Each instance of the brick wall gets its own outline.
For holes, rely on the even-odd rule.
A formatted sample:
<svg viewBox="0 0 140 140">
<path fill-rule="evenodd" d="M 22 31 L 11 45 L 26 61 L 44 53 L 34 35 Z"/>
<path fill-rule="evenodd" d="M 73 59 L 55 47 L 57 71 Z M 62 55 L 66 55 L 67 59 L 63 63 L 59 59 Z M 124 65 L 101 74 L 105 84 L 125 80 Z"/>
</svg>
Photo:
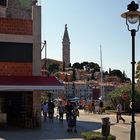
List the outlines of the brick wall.
<svg viewBox="0 0 140 140">
<path fill-rule="evenodd" d="M 36 114 L 36 111 L 41 112 L 41 92 L 43 91 L 33 91 L 33 105 L 34 111 L 33 109 L 34 116 L 35 114 L 40 116 L 40 112 L 39 114 Z"/>
<path fill-rule="evenodd" d="M 32 64 L 30 63 L 23 63 L 9 62 L 0 62 L 0 76 L 32 76 Z"/>
<path fill-rule="evenodd" d="M 4 18 L 0 18 L 0 33 L 7 34 L 11 34 L 26 35 L 32 35 L 32 20 L 26 19 L 27 20 L 23 19 L 18 19 Z"/>
<path fill-rule="evenodd" d="M 41 91 L 33 91 L 33 115 L 35 123 L 35 125 L 34 123 L 35 127 L 37 127 L 41 126 Z"/>
</svg>

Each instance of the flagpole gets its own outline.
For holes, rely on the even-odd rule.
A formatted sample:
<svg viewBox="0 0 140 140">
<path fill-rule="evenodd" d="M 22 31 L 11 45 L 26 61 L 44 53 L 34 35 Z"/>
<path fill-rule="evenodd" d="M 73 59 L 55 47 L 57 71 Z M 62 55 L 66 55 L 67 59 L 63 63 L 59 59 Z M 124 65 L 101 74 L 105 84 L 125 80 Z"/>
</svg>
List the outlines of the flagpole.
<svg viewBox="0 0 140 140">
<path fill-rule="evenodd" d="M 104 100 L 103 89 L 103 71 L 102 58 L 102 46 L 100 44 L 100 60 L 101 66 L 100 70 L 101 76 L 101 82 L 100 80 L 101 84 L 100 82 L 101 88 L 101 94 L 100 95 L 102 100 Z"/>
</svg>

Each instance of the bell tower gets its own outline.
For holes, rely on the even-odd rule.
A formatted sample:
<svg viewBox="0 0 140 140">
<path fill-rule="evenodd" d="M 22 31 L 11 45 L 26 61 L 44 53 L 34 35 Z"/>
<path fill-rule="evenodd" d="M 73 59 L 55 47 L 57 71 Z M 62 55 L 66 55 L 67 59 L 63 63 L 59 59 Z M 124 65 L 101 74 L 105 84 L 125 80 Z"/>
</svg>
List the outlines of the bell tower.
<svg viewBox="0 0 140 140">
<path fill-rule="evenodd" d="M 62 47 L 63 51 L 62 49 L 63 55 L 63 61 L 62 59 L 63 63 L 63 68 L 68 68 L 70 65 L 70 41 L 67 28 L 67 24 L 65 24 L 65 29 L 62 43 Z"/>
</svg>

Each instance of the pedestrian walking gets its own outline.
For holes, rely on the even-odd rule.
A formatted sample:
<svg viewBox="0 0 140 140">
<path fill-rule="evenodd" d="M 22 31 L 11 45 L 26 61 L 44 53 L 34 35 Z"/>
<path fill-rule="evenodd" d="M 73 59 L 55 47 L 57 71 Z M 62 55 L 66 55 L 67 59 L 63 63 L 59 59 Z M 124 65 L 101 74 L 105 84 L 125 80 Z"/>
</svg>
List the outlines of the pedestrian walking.
<svg viewBox="0 0 140 140">
<path fill-rule="evenodd" d="M 99 115 L 99 109 L 100 111 L 99 105 L 99 101 L 97 99 L 94 103 L 95 109 L 95 113 L 98 113 Z"/>
<path fill-rule="evenodd" d="M 66 105 L 65 106 L 66 118 L 67 122 L 68 120 L 68 116 L 71 115 L 72 111 L 74 108 L 74 107 L 70 101 L 68 100 Z"/>
<path fill-rule="evenodd" d="M 121 116 L 122 114 L 122 105 L 119 103 L 118 103 L 116 108 L 117 112 L 116 110 L 116 116 L 117 122 L 118 124 L 120 119 L 121 120 L 125 123 L 125 119 Z"/>
<path fill-rule="evenodd" d="M 130 111 L 130 116 L 132 112 L 132 102 L 131 100 L 129 105 Z"/>
<path fill-rule="evenodd" d="M 63 116 L 65 112 L 65 106 L 64 106 L 62 101 L 60 101 L 60 103 L 58 105 L 59 118 L 59 119 L 63 121 Z"/>
<path fill-rule="evenodd" d="M 48 111 L 48 104 L 45 100 L 42 106 L 42 108 L 44 119 L 45 121 L 47 119 Z"/>
<path fill-rule="evenodd" d="M 92 112 L 95 113 L 95 104 L 93 99 L 92 104 Z"/>
<path fill-rule="evenodd" d="M 69 101 L 68 100 L 66 107 L 65 105 L 66 113 L 66 118 L 68 126 L 67 132 L 73 132 L 71 131 L 77 132 L 76 125 L 76 120 L 78 115 L 79 117 L 79 111 L 77 107 L 76 103 L 73 103 L 73 104 Z"/>
<path fill-rule="evenodd" d="M 55 106 L 53 102 L 49 100 L 48 105 L 48 111 L 49 119 L 52 119 L 53 121 L 54 114 L 54 110 Z"/>
<path fill-rule="evenodd" d="M 102 114 L 103 110 L 103 108 L 104 104 L 102 100 L 100 100 L 99 105 L 99 114 Z"/>
</svg>

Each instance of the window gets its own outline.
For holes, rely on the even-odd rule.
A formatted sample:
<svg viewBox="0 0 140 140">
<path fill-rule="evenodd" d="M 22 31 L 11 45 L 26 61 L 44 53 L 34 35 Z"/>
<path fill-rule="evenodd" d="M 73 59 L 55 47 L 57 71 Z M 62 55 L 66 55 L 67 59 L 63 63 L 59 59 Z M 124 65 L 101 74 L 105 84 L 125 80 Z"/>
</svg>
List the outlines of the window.
<svg viewBox="0 0 140 140">
<path fill-rule="evenodd" d="M 0 0 L 0 6 L 6 6 L 7 4 L 7 0 Z"/>
<path fill-rule="evenodd" d="M 33 45 L 30 43 L 21 43 L 5 42 L 0 42 L 0 62 L 26 62 L 24 63 L 28 62 L 32 62 L 33 50 Z"/>
</svg>

